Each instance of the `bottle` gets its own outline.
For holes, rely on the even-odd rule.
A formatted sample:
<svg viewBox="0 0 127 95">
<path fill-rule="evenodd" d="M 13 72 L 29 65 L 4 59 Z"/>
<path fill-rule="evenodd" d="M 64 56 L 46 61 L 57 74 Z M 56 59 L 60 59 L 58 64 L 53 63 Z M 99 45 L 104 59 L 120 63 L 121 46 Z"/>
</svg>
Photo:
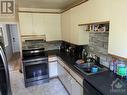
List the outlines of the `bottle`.
<svg viewBox="0 0 127 95">
<path fill-rule="evenodd" d="M 82 59 L 84 59 L 86 61 L 88 54 L 86 50 L 87 49 L 83 49 L 82 54 Z"/>
<path fill-rule="evenodd" d="M 113 72 L 116 73 L 117 73 L 117 67 L 118 61 L 114 60 L 113 61 Z"/>
<path fill-rule="evenodd" d="M 111 62 L 110 65 L 110 69 L 112 72 L 114 68 L 113 67 L 113 62 Z"/>
<path fill-rule="evenodd" d="M 122 77 L 125 77 L 126 75 L 126 65 L 121 62 L 122 63 L 118 64 L 117 68 L 118 70 L 117 69 L 117 74 Z"/>
</svg>

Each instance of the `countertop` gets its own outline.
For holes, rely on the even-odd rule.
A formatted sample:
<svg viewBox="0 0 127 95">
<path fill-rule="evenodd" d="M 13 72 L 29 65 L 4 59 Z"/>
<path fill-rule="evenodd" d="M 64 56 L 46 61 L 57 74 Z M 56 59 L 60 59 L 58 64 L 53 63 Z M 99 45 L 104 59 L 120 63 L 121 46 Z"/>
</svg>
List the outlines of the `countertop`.
<svg viewBox="0 0 127 95">
<path fill-rule="evenodd" d="M 92 86 L 97 90 L 103 94 L 104 95 L 127 95 L 127 80 L 123 79 L 121 79 L 121 80 L 117 78 L 117 77 L 113 72 L 109 71 L 110 70 L 101 73 L 90 75 L 86 75 L 84 74 L 80 71 L 74 67 L 75 61 L 76 61 L 74 57 L 73 59 L 69 54 L 61 52 L 58 50 L 49 50 L 51 51 L 47 51 L 47 52 L 49 56 L 51 55 L 55 55 L 61 58 L 70 68 L 74 70 L 84 78 L 84 80 L 85 80 Z M 119 89 L 116 89 L 115 86 L 118 82 L 119 83 L 123 85 L 123 87 Z"/>
</svg>

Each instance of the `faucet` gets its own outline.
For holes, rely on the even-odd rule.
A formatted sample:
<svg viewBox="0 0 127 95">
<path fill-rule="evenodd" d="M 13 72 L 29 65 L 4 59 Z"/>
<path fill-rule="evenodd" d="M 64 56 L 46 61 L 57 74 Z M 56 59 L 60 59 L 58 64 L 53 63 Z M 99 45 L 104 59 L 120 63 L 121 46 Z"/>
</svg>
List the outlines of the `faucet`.
<svg viewBox="0 0 127 95">
<path fill-rule="evenodd" d="M 91 57 L 89 57 L 88 56 L 87 61 L 90 65 L 92 63 L 96 64 L 100 64 L 100 57 L 99 57 L 95 55 L 95 58 Z"/>
</svg>

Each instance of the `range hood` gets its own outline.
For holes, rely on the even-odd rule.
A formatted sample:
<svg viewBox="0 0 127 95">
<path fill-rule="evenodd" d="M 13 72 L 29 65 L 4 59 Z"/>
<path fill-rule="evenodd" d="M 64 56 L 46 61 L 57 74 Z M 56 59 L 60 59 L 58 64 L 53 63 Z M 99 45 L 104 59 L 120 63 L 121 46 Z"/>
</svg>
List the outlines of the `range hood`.
<svg viewBox="0 0 127 95">
<path fill-rule="evenodd" d="M 22 38 L 22 42 L 30 41 L 41 40 L 46 41 L 46 35 L 22 35 L 21 38 Z"/>
</svg>

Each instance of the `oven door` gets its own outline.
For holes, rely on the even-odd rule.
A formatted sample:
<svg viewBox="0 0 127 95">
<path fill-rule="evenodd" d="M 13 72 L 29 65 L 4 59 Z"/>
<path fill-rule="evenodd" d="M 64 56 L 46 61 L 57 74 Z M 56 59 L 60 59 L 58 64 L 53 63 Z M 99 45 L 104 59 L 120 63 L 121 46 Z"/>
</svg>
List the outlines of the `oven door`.
<svg viewBox="0 0 127 95">
<path fill-rule="evenodd" d="M 83 86 L 83 95 L 104 95 L 102 94 L 93 87 L 86 81 L 84 79 Z"/>
<path fill-rule="evenodd" d="M 28 61 L 23 62 L 24 66 L 24 75 L 26 82 L 30 82 L 44 79 L 48 79 L 49 77 L 48 61 L 49 60 L 40 60 L 38 61 L 34 61 L 30 62 L 32 61 L 28 62 Z"/>
</svg>

